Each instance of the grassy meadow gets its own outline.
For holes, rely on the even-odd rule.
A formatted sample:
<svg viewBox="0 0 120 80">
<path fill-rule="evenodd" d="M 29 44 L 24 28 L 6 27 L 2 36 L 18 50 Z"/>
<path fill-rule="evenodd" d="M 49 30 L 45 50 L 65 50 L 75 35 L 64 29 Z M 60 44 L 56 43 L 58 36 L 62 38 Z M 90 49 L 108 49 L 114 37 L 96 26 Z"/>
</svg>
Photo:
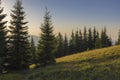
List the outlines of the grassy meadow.
<svg viewBox="0 0 120 80">
<path fill-rule="evenodd" d="M 47 66 L 48 67 L 43 67 L 35 69 L 28 70 L 24 71 L 17 71 L 0 75 L 0 80 L 120 80 L 120 46 L 115 46 L 107 48 L 92 50 L 93 51 L 88 51 L 81 53 L 79 53 L 71 55 L 56 59 L 57 63 L 58 64 Z"/>
</svg>

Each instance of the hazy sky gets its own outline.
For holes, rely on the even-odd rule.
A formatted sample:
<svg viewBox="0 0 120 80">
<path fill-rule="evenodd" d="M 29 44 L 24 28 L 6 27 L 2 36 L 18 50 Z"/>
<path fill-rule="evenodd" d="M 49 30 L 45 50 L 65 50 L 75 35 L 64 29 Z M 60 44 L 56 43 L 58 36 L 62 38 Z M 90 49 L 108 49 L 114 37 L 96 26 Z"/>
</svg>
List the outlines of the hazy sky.
<svg viewBox="0 0 120 80">
<path fill-rule="evenodd" d="M 91 27 L 96 26 L 96 28 L 100 29 L 106 26 L 108 30 L 108 34 L 114 39 L 116 39 L 118 34 L 118 29 L 120 29 L 120 0 L 22 0 L 23 2 L 24 9 L 26 13 L 26 20 L 30 22 L 28 23 L 29 29 L 29 33 L 35 35 L 39 35 L 40 31 L 39 27 L 43 21 L 43 17 L 45 12 L 45 7 L 47 6 L 51 13 L 52 17 L 53 25 L 54 25 L 55 33 L 60 32 L 64 33 L 63 34 L 67 33 L 69 36 L 73 28 L 73 30 L 76 30 L 78 28 L 83 29 L 84 26 L 89 27 L 87 28 Z M 13 6 L 16 0 L 2 0 L 2 6 L 4 7 L 5 11 L 6 12 L 3 12 L 8 14 L 7 20 L 9 20 L 10 19 L 9 14 L 10 16 L 10 10 L 13 9 Z"/>
</svg>

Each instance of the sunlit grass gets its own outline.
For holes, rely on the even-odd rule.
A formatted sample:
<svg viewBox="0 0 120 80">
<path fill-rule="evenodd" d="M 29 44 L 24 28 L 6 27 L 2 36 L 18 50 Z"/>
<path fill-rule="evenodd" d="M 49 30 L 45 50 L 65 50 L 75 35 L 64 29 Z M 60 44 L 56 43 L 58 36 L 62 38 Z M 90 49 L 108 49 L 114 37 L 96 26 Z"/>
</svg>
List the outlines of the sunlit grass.
<svg viewBox="0 0 120 80">
<path fill-rule="evenodd" d="M 120 80 L 120 50 L 120 46 L 115 46 L 111 47 L 102 49 L 92 50 L 94 51 L 88 51 L 81 53 L 79 53 L 71 55 L 56 59 L 57 63 L 57 64 L 45 67 L 43 67 L 36 69 L 31 70 L 22 75 L 21 73 L 17 74 L 5 74 L 6 77 L 7 78 L 2 80 L 9 80 L 11 79 L 8 78 L 14 77 L 10 80 L 16 80 L 17 80 L 19 79 L 14 79 L 15 77 L 20 79 L 18 80 L 22 80 Z M 35 66 L 34 64 L 29 67 L 34 68 Z M 3 78 L 0 75 L 0 80 Z"/>
</svg>

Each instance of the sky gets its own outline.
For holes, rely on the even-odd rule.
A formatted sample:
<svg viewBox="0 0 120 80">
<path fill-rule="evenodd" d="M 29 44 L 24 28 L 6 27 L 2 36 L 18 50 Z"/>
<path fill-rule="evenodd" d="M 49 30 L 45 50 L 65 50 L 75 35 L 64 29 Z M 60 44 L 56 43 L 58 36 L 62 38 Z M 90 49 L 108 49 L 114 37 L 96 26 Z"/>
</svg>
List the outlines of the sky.
<svg viewBox="0 0 120 80">
<path fill-rule="evenodd" d="M 56 35 L 59 31 L 60 32 L 63 34 L 65 34 L 66 33 L 69 37 L 72 30 L 75 31 L 77 28 L 83 30 L 84 25 L 85 26 L 88 28 L 93 28 L 94 26 L 99 30 L 100 30 L 104 27 L 108 28 L 107 29 L 107 32 L 109 36 L 111 36 L 113 40 L 116 40 L 118 35 L 118 31 L 120 28 L 120 0 L 22 0 L 23 4 L 24 10 L 26 13 L 26 21 L 28 21 L 29 30 L 29 34 L 36 35 L 38 36 L 40 33 L 40 28 L 42 21 L 43 23 L 43 19 L 45 12 L 45 7 L 47 7 L 50 12 L 50 13 L 52 17 L 52 22 L 54 27 L 55 33 Z M 6 13 L 8 15 L 6 19 L 6 20 L 10 21 L 10 15 L 12 8 L 13 10 L 13 5 L 15 4 L 16 0 L 2 0 L 2 7 L 4 7 L 4 13 Z"/>
</svg>

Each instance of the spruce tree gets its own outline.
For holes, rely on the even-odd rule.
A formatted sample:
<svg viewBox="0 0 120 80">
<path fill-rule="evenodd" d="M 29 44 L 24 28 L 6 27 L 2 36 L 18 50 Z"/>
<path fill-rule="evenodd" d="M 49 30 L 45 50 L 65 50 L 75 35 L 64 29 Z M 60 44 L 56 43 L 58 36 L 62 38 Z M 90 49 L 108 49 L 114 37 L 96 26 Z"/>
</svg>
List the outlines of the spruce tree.
<svg viewBox="0 0 120 80">
<path fill-rule="evenodd" d="M 88 47 L 90 50 L 93 49 L 94 45 L 93 40 L 91 28 L 89 28 L 88 33 Z"/>
<path fill-rule="evenodd" d="M 63 40 L 64 42 L 62 34 L 59 32 L 57 38 L 56 37 L 57 43 L 56 50 L 55 57 L 58 57 L 56 58 L 63 56 L 64 55 L 63 46 Z"/>
<path fill-rule="evenodd" d="M 116 43 L 116 45 L 120 45 L 120 31 L 119 29 L 118 39 Z"/>
<path fill-rule="evenodd" d="M 71 38 L 69 42 L 69 53 L 72 54 L 75 52 L 75 36 L 73 31 L 72 30 Z"/>
<path fill-rule="evenodd" d="M 44 23 L 42 24 L 40 30 L 41 28 L 41 33 L 39 42 L 38 47 L 38 52 L 37 50 L 38 54 L 37 52 L 38 56 L 38 61 L 41 66 L 45 66 L 50 64 L 54 64 L 55 62 L 54 52 L 55 50 L 54 51 L 55 47 L 55 43 L 54 45 L 55 37 L 53 33 L 53 26 L 52 25 L 50 12 L 46 9 L 45 15 L 44 18 Z"/>
<path fill-rule="evenodd" d="M 0 1 L 0 74 L 2 71 L 4 62 L 6 55 L 6 44 L 7 46 L 6 41 L 7 32 L 6 25 L 7 21 L 4 21 L 4 20 L 6 16 L 6 14 L 3 14 L 3 10 L 4 10 L 2 6 L 1 8 L 1 0 Z"/>
<path fill-rule="evenodd" d="M 83 48 L 83 49 L 85 52 L 88 48 L 88 37 L 86 27 L 84 27 L 83 40 L 83 45 L 84 43 Z"/>
<path fill-rule="evenodd" d="M 93 41 L 94 47 L 92 48 L 95 48 L 96 38 L 98 37 L 97 34 L 96 28 L 94 26 L 93 33 Z"/>
<path fill-rule="evenodd" d="M 80 52 L 84 51 L 82 47 L 84 46 L 83 41 L 83 36 L 81 30 L 79 30 L 79 46 L 78 44 L 79 48 L 79 52 Z"/>
<path fill-rule="evenodd" d="M 75 53 L 79 52 L 79 46 L 80 48 L 79 44 L 80 44 L 79 40 L 79 36 L 78 29 L 75 34 Z"/>
<path fill-rule="evenodd" d="M 95 49 L 101 48 L 101 40 L 99 36 L 99 32 L 97 32 L 95 43 Z"/>
<path fill-rule="evenodd" d="M 17 0 L 13 8 L 14 8 L 11 13 L 11 18 L 12 20 L 10 22 L 11 26 L 9 26 L 10 30 L 10 37 L 9 44 L 10 48 L 9 46 L 9 51 L 8 53 L 10 57 L 9 56 L 8 62 L 10 66 L 10 68 L 15 69 L 20 69 L 27 68 L 29 64 L 29 54 L 30 56 L 29 48 L 28 33 L 28 26 L 25 25 L 29 22 L 24 21 L 25 17 L 25 12 L 22 10 L 24 9 L 22 5 L 22 1 L 21 0 Z"/>
<path fill-rule="evenodd" d="M 101 44 L 102 48 L 107 47 L 112 45 L 111 38 L 108 37 L 106 27 L 102 30 L 101 35 Z"/>
<path fill-rule="evenodd" d="M 69 50 L 68 46 L 68 42 L 67 35 L 65 33 L 63 45 L 63 49 L 64 55 L 62 56 L 68 55 L 68 50 L 69 52 L 68 48 Z"/>
<path fill-rule="evenodd" d="M 32 63 L 36 63 L 36 48 L 33 37 L 31 37 L 30 47 L 31 55 L 31 59 L 32 57 L 31 61 Z"/>
</svg>

